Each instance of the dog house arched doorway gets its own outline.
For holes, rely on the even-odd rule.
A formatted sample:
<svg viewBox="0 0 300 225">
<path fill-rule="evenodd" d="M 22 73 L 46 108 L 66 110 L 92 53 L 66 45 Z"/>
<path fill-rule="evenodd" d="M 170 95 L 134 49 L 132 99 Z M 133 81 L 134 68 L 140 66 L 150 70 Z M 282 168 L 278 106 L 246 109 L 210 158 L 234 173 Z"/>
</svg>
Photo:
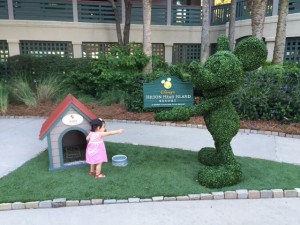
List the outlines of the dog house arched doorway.
<svg viewBox="0 0 300 225">
<path fill-rule="evenodd" d="M 85 153 L 87 144 L 86 137 L 86 131 L 80 128 L 74 129 L 74 127 L 65 131 L 61 134 L 60 141 L 60 145 L 62 162 L 62 166 L 65 167 L 79 165 L 85 165 Z"/>
</svg>

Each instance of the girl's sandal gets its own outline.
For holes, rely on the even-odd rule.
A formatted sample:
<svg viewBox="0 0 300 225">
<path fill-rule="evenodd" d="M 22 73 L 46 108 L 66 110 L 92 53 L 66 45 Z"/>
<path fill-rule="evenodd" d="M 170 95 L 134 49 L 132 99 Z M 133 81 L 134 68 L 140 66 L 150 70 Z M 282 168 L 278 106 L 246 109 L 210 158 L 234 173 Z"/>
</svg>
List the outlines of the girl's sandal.
<svg viewBox="0 0 300 225">
<path fill-rule="evenodd" d="M 103 174 L 99 174 L 94 177 L 96 178 L 103 178 L 107 177 Z"/>
<path fill-rule="evenodd" d="M 89 173 L 90 175 L 94 175 L 96 173 L 91 171 Z"/>
</svg>

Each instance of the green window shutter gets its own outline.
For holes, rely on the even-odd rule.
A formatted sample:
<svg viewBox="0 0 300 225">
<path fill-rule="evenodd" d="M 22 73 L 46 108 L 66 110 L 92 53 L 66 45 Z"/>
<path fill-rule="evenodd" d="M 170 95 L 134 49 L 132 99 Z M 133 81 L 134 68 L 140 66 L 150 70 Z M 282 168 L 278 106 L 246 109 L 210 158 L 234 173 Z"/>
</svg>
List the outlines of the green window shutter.
<svg viewBox="0 0 300 225">
<path fill-rule="evenodd" d="M 26 54 L 40 57 L 48 55 L 57 55 L 63 57 L 67 57 L 72 58 L 73 56 L 73 47 L 71 42 L 67 42 L 45 41 L 20 41 L 20 54 Z"/>
<path fill-rule="evenodd" d="M 172 63 L 175 64 L 190 61 L 196 60 L 200 60 L 201 52 L 201 44 L 178 44 L 178 43 L 173 45 L 173 52 Z"/>
<path fill-rule="evenodd" d="M 82 45 L 82 57 L 85 58 L 94 58 L 98 59 L 99 58 L 99 54 L 104 53 L 109 53 L 111 50 L 111 48 L 115 47 L 119 44 L 118 43 L 112 42 L 106 42 L 108 43 L 102 42 L 83 42 Z"/>
<path fill-rule="evenodd" d="M 289 62 L 300 63 L 300 37 L 295 37 L 291 38 L 286 38 L 285 52 L 284 56 L 284 60 Z"/>
</svg>

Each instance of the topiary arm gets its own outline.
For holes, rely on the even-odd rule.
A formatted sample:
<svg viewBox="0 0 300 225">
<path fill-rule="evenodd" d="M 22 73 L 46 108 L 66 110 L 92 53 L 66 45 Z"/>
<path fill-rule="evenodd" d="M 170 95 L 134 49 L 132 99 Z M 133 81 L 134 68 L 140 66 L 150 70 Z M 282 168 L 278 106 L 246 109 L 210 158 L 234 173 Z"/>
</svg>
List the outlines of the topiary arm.
<svg viewBox="0 0 300 225">
<path fill-rule="evenodd" d="M 199 105 L 198 104 L 195 108 L 195 114 L 198 115 L 205 115 L 210 112 L 215 110 L 221 106 L 222 104 L 226 104 L 225 102 L 229 101 L 227 97 L 213 97 L 215 98 L 211 98 L 204 101 Z"/>
</svg>

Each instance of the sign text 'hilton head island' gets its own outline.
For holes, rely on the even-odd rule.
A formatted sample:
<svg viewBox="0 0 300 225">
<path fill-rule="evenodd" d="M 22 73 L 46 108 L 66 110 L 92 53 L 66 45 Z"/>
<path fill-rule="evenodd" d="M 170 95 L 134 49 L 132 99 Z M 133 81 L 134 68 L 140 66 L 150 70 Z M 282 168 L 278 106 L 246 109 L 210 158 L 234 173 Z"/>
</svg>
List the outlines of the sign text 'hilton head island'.
<svg viewBox="0 0 300 225">
<path fill-rule="evenodd" d="M 192 83 L 182 82 L 179 78 L 172 76 L 165 76 L 156 80 L 152 83 L 146 83 L 143 85 L 144 103 L 144 108 L 166 107 L 187 106 L 192 106 L 194 102 L 193 91 L 193 87 Z"/>
</svg>

